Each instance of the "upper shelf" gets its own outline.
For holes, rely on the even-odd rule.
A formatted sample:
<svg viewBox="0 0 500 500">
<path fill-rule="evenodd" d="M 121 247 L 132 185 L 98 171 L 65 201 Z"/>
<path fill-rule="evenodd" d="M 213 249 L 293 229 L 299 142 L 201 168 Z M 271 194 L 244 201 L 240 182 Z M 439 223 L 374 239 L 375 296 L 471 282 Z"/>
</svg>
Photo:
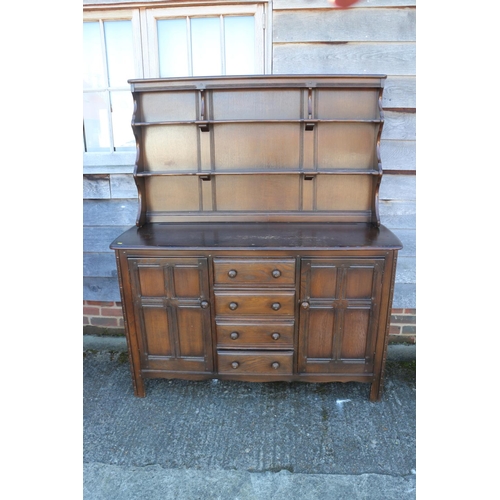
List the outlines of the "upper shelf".
<svg viewBox="0 0 500 500">
<path fill-rule="evenodd" d="M 324 121 L 329 122 L 381 121 L 379 96 L 385 77 L 320 76 L 316 77 L 278 76 L 270 76 L 197 78 L 130 80 L 138 107 L 133 123 L 141 126 L 149 124 L 213 122 L 218 123 L 247 123 L 258 122 L 283 123 Z"/>
<path fill-rule="evenodd" d="M 138 146 L 135 174 L 141 204 L 138 225 L 153 221 L 164 221 L 259 220 L 272 213 L 275 220 L 324 220 L 348 222 L 372 222 L 378 225 L 378 192 L 382 171 L 380 155 L 380 140 L 384 119 L 381 102 L 385 75 L 254 75 L 233 77 L 195 77 L 129 80 L 134 100 L 132 125 Z"/>
</svg>

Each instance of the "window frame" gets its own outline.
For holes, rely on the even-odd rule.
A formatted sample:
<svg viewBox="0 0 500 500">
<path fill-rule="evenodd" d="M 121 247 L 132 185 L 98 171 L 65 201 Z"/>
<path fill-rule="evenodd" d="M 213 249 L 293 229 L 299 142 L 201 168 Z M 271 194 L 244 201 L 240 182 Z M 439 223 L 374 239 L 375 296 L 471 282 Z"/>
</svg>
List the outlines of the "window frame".
<svg viewBox="0 0 500 500">
<path fill-rule="evenodd" d="M 83 22 L 127 21 L 131 21 L 133 38 L 134 58 L 133 56 L 135 73 L 137 78 L 144 78 L 144 71 L 142 61 L 142 42 L 140 24 L 140 14 L 138 9 L 117 9 L 115 10 L 106 10 L 84 11 L 83 16 Z M 114 172 L 127 173 L 133 171 L 130 166 L 135 163 L 136 151 L 106 152 L 87 152 L 83 151 L 83 161 L 84 173 L 110 173 Z M 129 168 L 122 168 L 127 165 Z M 89 92 L 92 90 L 87 90 L 84 92 Z"/>
<path fill-rule="evenodd" d="M 183 7 L 151 8 L 146 10 L 146 34 L 148 45 L 151 49 L 148 55 L 146 74 L 152 78 L 160 78 L 158 41 L 157 20 L 173 19 L 202 18 L 223 16 L 244 15 L 253 16 L 255 19 L 255 36 L 254 40 L 255 54 L 255 63 L 254 74 L 265 74 L 265 52 L 264 47 L 265 41 L 264 8 L 263 3 L 257 3 L 238 5 L 221 5 L 213 6 Z"/>
<path fill-rule="evenodd" d="M 272 21 L 269 0 L 249 0 L 210 2 L 188 0 L 172 2 L 135 2 L 131 5 L 121 3 L 113 8 L 113 3 L 84 3 L 83 22 L 131 20 L 132 24 L 135 75 L 130 78 L 159 78 L 158 37 L 156 27 L 156 19 L 196 17 L 208 17 L 226 15 L 251 15 L 255 16 L 256 62 L 256 73 L 267 74 L 272 72 L 271 63 L 271 55 L 272 41 L 269 35 Z M 136 151 L 106 152 L 87 152 L 83 151 L 83 174 L 133 173 L 136 157 Z"/>
</svg>

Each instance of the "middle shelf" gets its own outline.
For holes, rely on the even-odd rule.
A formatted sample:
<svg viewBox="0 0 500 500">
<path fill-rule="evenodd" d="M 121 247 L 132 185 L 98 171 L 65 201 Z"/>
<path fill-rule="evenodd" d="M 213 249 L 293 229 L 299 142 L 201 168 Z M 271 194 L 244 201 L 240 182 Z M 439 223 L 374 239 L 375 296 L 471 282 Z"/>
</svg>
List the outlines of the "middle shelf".
<svg viewBox="0 0 500 500">
<path fill-rule="evenodd" d="M 134 131 L 139 148 L 137 157 L 138 171 L 202 171 L 235 170 L 236 165 L 238 171 L 269 170 L 320 170 L 324 171 L 343 170 L 378 170 L 380 161 L 379 146 L 382 123 L 361 122 L 342 122 L 316 123 L 313 131 L 308 131 L 294 123 L 255 123 L 254 122 L 219 124 L 205 133 L 196 124 L 168 125 L 160 125 L 148 127 L 134 126 Z"/>
<path fill-rule="evenodd" d="M 202 171 L 196 170 L 161 170 L 137 171 L 135 175 L 139 177 L 172 176 L 197 176 L 201 177 L 223 175 L 286 175 L 302 175 L 306 178 L 318 175 L 373 175 L 377 176 L 382 175 L 381 167 L 378 169 L 347 169 L 325 170 L 307 170 L 285 169 L 278 171 L 254 170 L 206 170 Z"/>
</svg>

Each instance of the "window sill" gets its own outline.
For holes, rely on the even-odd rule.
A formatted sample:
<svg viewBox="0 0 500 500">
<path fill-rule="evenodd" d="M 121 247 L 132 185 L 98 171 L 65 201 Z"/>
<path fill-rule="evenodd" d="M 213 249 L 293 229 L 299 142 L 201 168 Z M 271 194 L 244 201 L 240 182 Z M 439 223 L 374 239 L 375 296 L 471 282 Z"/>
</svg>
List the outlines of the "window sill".
<svg viewBox="0 0 500 500">
<path fill-rule="evenodd" d="M 134 171 L 136 156 L 136 151 L 119 153 L 112 154 L 90 153 L 83 154 L 83 174 L 132 174 Z"/>
</svg>

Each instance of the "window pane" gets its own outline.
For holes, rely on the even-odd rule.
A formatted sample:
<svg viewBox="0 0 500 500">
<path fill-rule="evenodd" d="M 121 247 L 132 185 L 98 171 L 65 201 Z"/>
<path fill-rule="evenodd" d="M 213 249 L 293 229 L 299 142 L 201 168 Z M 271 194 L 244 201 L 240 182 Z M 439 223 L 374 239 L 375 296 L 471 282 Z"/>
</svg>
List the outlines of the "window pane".
<svg viewBox="0 0 500 500">
<path fill-rule="evenodd" d="M 112 114 L 113 136 L 115 147 L 115 151 L 134 150 L 135 148 L 135 138 L 134 138 L 131 126 L 131 122 L 133 110 L 133 103 L 130 91 L 116 91 L 111 93 Z"/>
<path fill-rule="evenodd" d="M 254 40 L 254 16 L 241 16 L 237 17 L 224 17 L 225 39 L 226 75 L 242 75 L 255 73 L 254 48 L 255 43 Z"/>
<path fill-rule="evenodd" d="M 134 64 L 133 60 L 134 54 L 133 49 L 132 26 L 131 21 L 110 21 L 104 23 L 104 28 L 106 44 L 106 51 L 108 67 L 109 86 L 113 87 L 122 86 L 127 86 L 127 80 L 135 77 Z"/>
<path fill-rule="evenodd" d="M 110 143 L 108 124 L 108 105 L 106 92 L 91 92 L 83 94 L 83 108 L 86 152 L 109 151 Z"/>
<path fill-rule="evenodd" d="M 218 75 L 222 74 L 220 40 L 220 18 L 216 17 L 214 18 L 196 18 L 191 20 L 192 59 L 193 63 L 193 76 L 201 76 Z"/>
<path fill-rule="evenodd" d="M 188 63 L 187 28 L 185 19 L 172 19 L 170 20 L 161 20 L 157 21 L 159 63 L 160 77 L 189 76 Z"/>
<path fill-rule="evenodd" d="M 84 89 L 101 88 L 105 87 L 106 81 L 101 47 L 100 28 L 99 22 L 83 22 L 83 85 Z"/>
</svg>

